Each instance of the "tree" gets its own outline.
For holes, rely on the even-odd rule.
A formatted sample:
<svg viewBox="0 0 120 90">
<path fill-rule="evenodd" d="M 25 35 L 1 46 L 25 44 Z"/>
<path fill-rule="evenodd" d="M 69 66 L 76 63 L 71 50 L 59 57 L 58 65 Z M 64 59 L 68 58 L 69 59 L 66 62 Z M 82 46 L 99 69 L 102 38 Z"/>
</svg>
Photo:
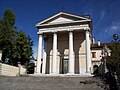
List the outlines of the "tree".
<svg viewBox="0 0 120 90">
<path fill-rule="evenodd" d="M 13 62 L 15 66 L 17 63 L 17 62 L 21 62 L 22 66 L 23 65 L 28 62 L 29 62 L 29 57 L 32 56 L 32 50 L 33 40 L 32 42 L 30 37 L 26 37 L 25 33 L 22 31 L 18 31 L 17 34 L 16 41 L 14 45 L 12 54 L 12 58 L 14 61 Z"/>
<path fill-rule="evenodd" d="M 15 14 L 11 9 L 7 9 L 4 14 L 3 21 L 4 19 L 4 23 L 10 26 L 14 26 L 16 18 Z"/>
<path fill-rule="evenodd" d="M 29 61 L 29 57 L 32 56 L 32 50 L 33 42 L 29 36 L 25 36 L 27 35 L 22 31 L 17 30 L 14 25 L 15 25 L 15 21 L 16 17 L 13 11 L 9 9 L 7 9 L 4 14 L 3 18 L 0 19 L 0 49 L 1 49 L 3 53 L 2 60 L 4 63 L 6 60 L 6 58 L 9 62 L 7 63 L 14 65 L 18 66 L 16 65 L 18 64 L 16 63 L 21 62 L 21 64 L 25 65 L 25 63 Z"/>
<path fill-rule="evenodd" d="M 3 60 L 4 62 L 5 58 L 10 58 L 11 49 L 13 45 L 14 36 L 15 34 L 15 30 L 14 26 L 16 17 L 15 16 L 14 12 L 12 10 L 8 9 L 5 11 L 3 18 L 0 20 L 0 49 L 2 50 L 3 54 L 2 60 Z"/>
<path fill-rule="evenodd" d="M 114 72 L 118 72 L 119 68 L 118 65 L 119 67 L 120 61 L 120 47 L 119 43 L 116 43 L 110 46 L 111 54 L 107 59 L 107 64 L 108 68 L 109 68 Z"/>
</svg>

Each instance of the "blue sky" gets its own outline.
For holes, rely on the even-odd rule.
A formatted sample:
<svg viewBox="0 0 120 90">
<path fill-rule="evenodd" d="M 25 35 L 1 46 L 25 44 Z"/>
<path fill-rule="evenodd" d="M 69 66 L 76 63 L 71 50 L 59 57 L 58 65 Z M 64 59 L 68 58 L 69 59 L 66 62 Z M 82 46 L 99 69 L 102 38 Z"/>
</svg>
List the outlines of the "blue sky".
<svg viewBox="0 0 120 90">
<path fill-rule="evenodd" d="M 0 18 L 2 17 L 5 10 L 5 9 L 9 8 L 13 10 L 15 12 L 16 16 L 16 25 L 15 25 L 18 29 L 23 30 L 27 35 L 31 35 L 30 36 L 34 42 L 34 44 L 33 48 L 35 57 L 36 57 L 37 51 L 37 46 L 38 38 L 37 33 L 38 29 L 35 26 L 36 23 L 47 18 L 48 17 L 55 14 L 59 12 L 64 8 L 63 11 L 68 12 L 75 14 L 82 15 L 90 15 L 92 19 L 93 29 L 93 36 L 95 37 L 96 41 L 100 38 L 101 42 L 111 42 L 113 33 L 118 33 L 116 34 L 120 35 L 120 0 L 0 0 Z"/>
</svg>

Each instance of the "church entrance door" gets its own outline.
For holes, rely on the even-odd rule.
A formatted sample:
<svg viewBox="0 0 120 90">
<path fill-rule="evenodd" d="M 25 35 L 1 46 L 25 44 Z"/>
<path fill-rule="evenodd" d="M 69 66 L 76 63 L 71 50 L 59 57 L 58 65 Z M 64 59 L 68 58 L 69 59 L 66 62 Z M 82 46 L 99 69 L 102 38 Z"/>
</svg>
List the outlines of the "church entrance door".
<svg viewBox="0 0 120 90">
<path fill-rule="evenodd" d="M 67 74 L 68 73 L 68 69 L 69 61 L 68 59 L 64 59 L 63 62 L 63 74 Z"/>
</svg>

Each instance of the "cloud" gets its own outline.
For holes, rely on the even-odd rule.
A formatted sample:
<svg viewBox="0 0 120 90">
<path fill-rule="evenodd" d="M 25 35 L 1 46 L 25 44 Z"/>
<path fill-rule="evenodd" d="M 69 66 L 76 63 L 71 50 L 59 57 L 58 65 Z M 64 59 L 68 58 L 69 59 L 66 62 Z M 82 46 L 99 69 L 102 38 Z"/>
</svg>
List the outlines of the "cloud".
<svg viewBox="0 0 120 90">
<path fill-rule="evenodd" d="M 112 24 L 106 25 L 106 27 L 101 30 L 97 36 L 97 38 L 98 38 L 103 42 L 111 42 L 113 39 L 113 34 L 118 34 L 120 39 L 120 21 L 114 21 L 112 22 L 110 23 Z"/>
<path fill-rule="evenodd" d="M 111 29 L 112 31 L 119 32 L 120 30 L 120 26 L 112 26 Z"/>
<path fill-rule="evenodd" d="M 99 21 L 103 20 L 105 16 L 105 11 L 101 11 L 100 16 L 100 20 Z"/>
<path fill-rule="evenodd" d="M 114 22 L 110 25 L 108 26 L 101 32 L 100 36 L 102 41 L 107 42 L 105 41 L 111 42 L 112 38 L 113 39 L 112 35 L 113 37 L 113 34 L 117 34 L 120 35 L 120 22 L 119 21 L 117 22 L 118 21 Z"/>
<path fill-rule="evenodd" d="M 112 26 L 111 28 L 112 30 L 116 30 L 120 27 L 114 26 Z"/>
<path fill-rule="evenodd" d="M 111 25 L 105 29 L 106 34 L 107 33 L 111 33 L 109 34 L 114 33 L 120 33 L 120 22 L 119 21 L 117 22 L 113 22 L 112 25 Z"/>
</svg>

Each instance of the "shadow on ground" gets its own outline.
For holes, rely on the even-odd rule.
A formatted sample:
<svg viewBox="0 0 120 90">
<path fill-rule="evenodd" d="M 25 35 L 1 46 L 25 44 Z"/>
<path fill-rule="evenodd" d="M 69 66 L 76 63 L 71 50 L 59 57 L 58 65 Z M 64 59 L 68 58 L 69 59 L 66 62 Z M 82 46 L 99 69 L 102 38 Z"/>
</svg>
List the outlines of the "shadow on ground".
<svg viewBox="0 0 120 90">
<path fill-rule="evenodd" d="M 95 77 L 97 77 L 101 78 L 101 79 L 106 85 L 105 90 L 120 90 L 120 83 L 116 75 L 115 76 L 112 72 L 108 71 L 107 74 L 106 72 L 104 76 L 98 75 L 100 74 L 95 74 L 94 78 Z"/>
</svg>

